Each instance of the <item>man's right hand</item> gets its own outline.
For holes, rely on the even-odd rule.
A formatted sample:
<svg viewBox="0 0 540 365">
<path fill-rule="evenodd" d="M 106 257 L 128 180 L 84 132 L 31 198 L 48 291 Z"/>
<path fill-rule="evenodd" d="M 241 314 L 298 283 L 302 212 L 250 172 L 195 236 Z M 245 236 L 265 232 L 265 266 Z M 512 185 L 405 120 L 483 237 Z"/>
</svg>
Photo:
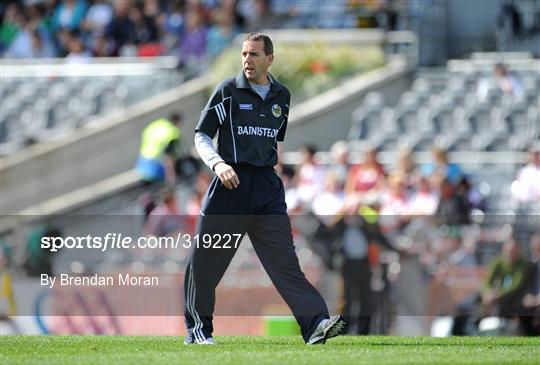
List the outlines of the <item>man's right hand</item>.
<svg viewBox="0 0 540 365">
<path fill-rule="evenodd" d="M 220 161 L 214 165 L 214 171 L 221 181 L 225 187 L 229 189 L 233 189 L 238 187 L 240 183 L 239 179 L 236 173 L 233 168 L 225 163 Z"/>
</svg>

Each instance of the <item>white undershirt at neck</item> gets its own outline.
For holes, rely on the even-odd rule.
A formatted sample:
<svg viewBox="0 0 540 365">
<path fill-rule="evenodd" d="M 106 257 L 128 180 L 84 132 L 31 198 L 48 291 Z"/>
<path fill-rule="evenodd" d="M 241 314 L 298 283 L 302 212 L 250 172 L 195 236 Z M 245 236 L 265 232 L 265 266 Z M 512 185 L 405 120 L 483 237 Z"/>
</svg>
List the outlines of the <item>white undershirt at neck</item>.
<svg viewBox="0 0 540 365">
<path fill-rule="evenodd" d="M 271 84 L 269 83 L 262 85 L 257 84 L 253 83 L 250 82 L 250 85 L 253 90 L 264 100 L 270 89 Z"/>
</svg>

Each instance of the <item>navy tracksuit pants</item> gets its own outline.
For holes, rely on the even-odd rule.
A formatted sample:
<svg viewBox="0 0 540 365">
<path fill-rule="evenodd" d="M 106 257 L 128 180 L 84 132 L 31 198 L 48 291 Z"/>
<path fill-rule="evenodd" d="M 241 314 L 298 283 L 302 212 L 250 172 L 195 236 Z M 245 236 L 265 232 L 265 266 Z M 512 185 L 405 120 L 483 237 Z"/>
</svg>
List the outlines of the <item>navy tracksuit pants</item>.
<svg viewBox="0 0 540 365">
<path fill-rule="evenodd" d="M 239 187 L 232 190 L 227 189 L 216 176 L 211 183 L 205 197 L 198 225 L 199 238 L 206 234 L 214 237 L 235 234 L 241 235 L 248 234 L 258 257 L 276 288 L 290 308 L 300 326 L 303 338 L 306 341 L 322 319 L 328 318 L 328 309 L 323 299 L 316 289 L 308 282 L 300 268 L 293 242 L 290 220 L 287 214 L 282 181 L 272 168 L 259 168 L 241 165 L 233 165 L 240 181 Z M 233 244 L 231 248 L 205 248 L 201 237 L 199 245 L 193 245 L 194 249 L 186 270 L 184 285 L 184 313 L 188 333 L 196 340 L 202 340 L 212 336 L 213 329 L 212 322 L 215 303 L 215 289 L 222 278 L 236 251 Z"/>
</svg>

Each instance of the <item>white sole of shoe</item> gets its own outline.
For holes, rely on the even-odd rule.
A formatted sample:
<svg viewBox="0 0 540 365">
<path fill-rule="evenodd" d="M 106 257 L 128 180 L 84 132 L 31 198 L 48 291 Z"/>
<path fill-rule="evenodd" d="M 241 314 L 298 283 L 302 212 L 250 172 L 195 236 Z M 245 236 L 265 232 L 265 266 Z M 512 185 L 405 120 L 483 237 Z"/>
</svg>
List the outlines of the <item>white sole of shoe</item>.
<svg viewBox="0 0 540 365">
<path fill-rule="evenodd" d="M 341 334 L 345 326 L 345 322 L 339 315 L 330 319 L 332 321 L 329 325 L 324 331 L 322 336 L 312 339 L 307 343 L 308 345 L 321 344 L 325 344 L 326 340 L 337 336 Z"/>
</svg>

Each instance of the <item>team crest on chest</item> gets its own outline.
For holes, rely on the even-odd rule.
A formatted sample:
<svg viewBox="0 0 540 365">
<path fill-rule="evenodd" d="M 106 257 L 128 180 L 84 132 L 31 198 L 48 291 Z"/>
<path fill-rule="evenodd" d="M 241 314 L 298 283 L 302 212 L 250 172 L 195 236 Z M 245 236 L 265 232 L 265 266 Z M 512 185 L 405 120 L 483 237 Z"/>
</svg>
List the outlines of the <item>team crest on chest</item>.
<svg viewBox="0 0 540 365">
<path fill-rule="evenodd" d="M 281 116 L 282 112 L 281 108 L 278 104 L 274 104 L 271 109 L 273 116 L 277 118 Z"/>
</svg>

